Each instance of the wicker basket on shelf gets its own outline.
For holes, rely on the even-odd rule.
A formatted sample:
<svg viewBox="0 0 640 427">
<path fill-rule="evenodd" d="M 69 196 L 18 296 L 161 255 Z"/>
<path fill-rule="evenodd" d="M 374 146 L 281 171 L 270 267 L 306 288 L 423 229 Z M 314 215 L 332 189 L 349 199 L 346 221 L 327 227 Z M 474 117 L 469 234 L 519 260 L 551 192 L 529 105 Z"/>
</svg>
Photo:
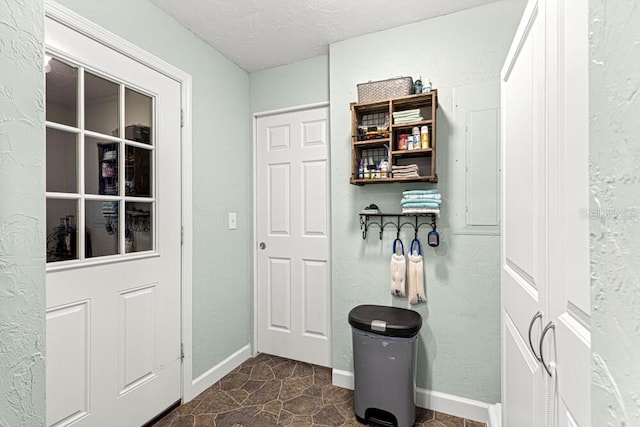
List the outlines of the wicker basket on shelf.
<svg viewBox="0 0 640 427">
<path fill-rule="evenodd" d="M 379 100 L 404 96 L 409 95 L 413 92 L 413 81 L 412 77 L 400 77 L 357 84 L 358 94 L 358 103 L 375 101 Z"/>
</svg>

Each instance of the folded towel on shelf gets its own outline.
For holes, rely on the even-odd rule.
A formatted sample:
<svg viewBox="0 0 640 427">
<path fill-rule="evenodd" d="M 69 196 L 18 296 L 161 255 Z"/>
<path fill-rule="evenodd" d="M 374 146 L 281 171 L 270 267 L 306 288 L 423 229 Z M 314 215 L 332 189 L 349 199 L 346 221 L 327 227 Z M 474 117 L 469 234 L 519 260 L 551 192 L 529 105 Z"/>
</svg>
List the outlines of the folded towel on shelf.
<svg viewBox="0 0 640 427">
<path fill-rule="evenodd" d="M 435 204 L 439 205 L 443 202 L 442 201 L 441 199 L 408 199 L 403 197 L 401 200 L 401 205 L 410 205 L 431 204 Z M 420 207 L 422 206 L 418 206 L 416 207 Z"/>
<path fill-rule="evenodd" d="M 407 202 L 402 201 L 401 206 L 404 208 L 440 208 L 441 202 L 440 200 L 431 200 L 433 201 L 429 201 Z"/>
<path fill-rule="evenodd" d="M 393 165 L 391 172 L 393 177 L 397 178 L 402 177 L 419 177 L 420 173 L 419 168 L 417 164 L 411 164 L 407 165 Z"/>
<path fill-rule="evenodd" d="M 407 177 L 420 177 L 420 174 L 417 172 L 394 172 L 393 174 L 392 172 L 392 177 L 396 178 Z"/>
<path fill-rule="evenodd" d="M 392 173 L 397 174 L 395 173 L 406 174 L 418 173 L 420 172 L 419 169 L 413 169 L 411 170 L 392 170 Z"/>
<path fill-rule="evenodd" d="M 428 194 L 412 194 L 404 195 L 404 192 L 403 194 L 403 200 L 441 200 L 441 195 L 439 194 L 434 193 Z"/>
<path fill-rule="evenodd" d="M 415 122 L 422 121 L 425 119 L 421 116 L 414 116 L 416 117 L 410 116 L 405 117 L 407 118 L 394 118 L 394 124 L 410 123 Z"/>
<path fill-rule="evenodd" d="M 420 109 L 413 109 L 411 110 L 406 110 L 392 113 L 393 117 L 394 123 L 408 123 L 418 121 L 422 121 L 423 117 L 420 114 Z"/>
<path fill-rule="evenodd" d="M 419 168 L 417 164 L 409 164 L 405 165 L 392 165 L 392 170 L 418 170 Z"/>
<path fill-rule="evenodd" d="M 420 109 L 407 109 L 409 110 L 396 111 L 392 113 L 393 117 L 400 117 L 410 115 L 419 115 L 420 113 Z"/>
<path fill-rule="evenodd" d="M 437 189 L 430 189 L 426 190 L 407 190 L 403 192 L 403 196 L 414 195 L 419 195 L 436 194 L 440 194 L 439 190 Z"/>
<path fill-rule="evenodd" d="M 437 218 L 440 214 L 440 209 L 438 208 L 402 208 L 402 213 L 405 214 L 435 214 Z"/>
<path fill-rule="evenodd" d="M 417 164 L 410 164 L 406 165 L 393 165 L 392 168 L 392 172 L 404 172 L 419 171 L 419 168 Z"/>
</svg>

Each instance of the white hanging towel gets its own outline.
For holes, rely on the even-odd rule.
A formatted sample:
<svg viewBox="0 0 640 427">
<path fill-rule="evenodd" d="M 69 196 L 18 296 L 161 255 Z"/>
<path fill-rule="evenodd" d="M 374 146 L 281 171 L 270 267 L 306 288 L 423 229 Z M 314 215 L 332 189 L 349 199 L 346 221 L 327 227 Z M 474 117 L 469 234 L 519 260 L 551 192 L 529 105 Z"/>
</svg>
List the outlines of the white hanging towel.
<svg viewBox="0 0 640 427">
<path fill-rule="evenodd" d="M 424 287 L 424 277 L 423 260 L 421 246 L 418 239 L 414 239 L 411 244 L 410 253 L 408 257 L 409 261 L 407 281 L 408 281 L 408 292 L 410 304 L 414 305 L 422 302 L 426 302 L 426 299 Z M 417 244 L 417 250 L 415 250 L 413 246 Z"/>
<path fill-rule="evenodd" d="M 406 295 L 405 283 L 406 279 L 406 259 L 404 253 L 404 248 L 401 240 L 398 238 L 394 241 L 393 248 L 393 252 L 390 264 L 391 290 L 391 294 L 398 297 L 405 297 Z M 396 245 L 399 241 L 402 252 L 403 253 L 399 254 L 396 251 Z"/>
</svg>

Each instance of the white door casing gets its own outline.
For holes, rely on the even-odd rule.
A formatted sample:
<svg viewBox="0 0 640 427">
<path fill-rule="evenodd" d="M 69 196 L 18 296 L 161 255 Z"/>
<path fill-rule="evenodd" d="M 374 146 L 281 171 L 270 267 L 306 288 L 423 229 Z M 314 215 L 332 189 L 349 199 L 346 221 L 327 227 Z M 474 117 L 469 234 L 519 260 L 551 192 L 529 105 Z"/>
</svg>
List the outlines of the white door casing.
<svg viewBox="0 0 640 427">
<path fill-rule="evenodd" d="M 317 107 L 261 116 L 255 119 L 256 145 L 256 240 L 259 245 L 256 255 L 257 269 L 256 283 L 257 351 L 330 367 L 331 359 L 331 300 L 329 250 L 330 217 L 329 196 L 329 144 L 328 107 Z"/>
<path fill-rule="evenodd" d="M 502 376 L 503 426 L 525 425 L 574 427 L 590 427 L 590 330 L 588 188 L 588 5 L 586 1 L 572 2 L 564 0 L 531 0 L 528 5 L 502 72 L 503 152 L 503 206 L 502 279 L 503 361 Z M 509 265 L 513 254 L 529 247 L 541 258 L 537 263 L 540 281 L 534 292 L 525 280 L 514 281 Z M 530 382 L 522 382 L 522 372 L 513 372 L 512 366 L 523 366 L 523 359 L 531 368 Z M 539 227 L 516 226 L 524 218 L 524 210 L 532 213 Z M 528 343 L 528 323 L 533 319 L 532 345 L 540 361 L 523 345 Z M 540 330 L 544 325 L 549 329 L 541 345 Z M 523 288 L 538 299 L 528 298 L 526 292 L 514 293 L 517 288 Z M 528 46 L 537 44 L 538 48 L 528 51 Z M 542 312 L 540 318 L 533 318 L 536 311 Z M 515 346 L 523 352 L 509 351 Z M 520 321 L 511 320 L 518 315 Z"/>
<path fill-rule="evenodd" d="M 181 397 L 180 333 L 181 269 L 180 229 L 181 225 L 181 131 L 180 126 L 181 84 L 47 16 L 45 23 L 46 48 L 55 55 L 152 94 L 155 100 L 155 160 L 153 169 L 159 172 L 155 175 L 156 231 L 153 235 L 156 245 L 154 251 L 103 261 L 98 258 L 65 266 L 49 265 L 47 273 L 47 425 L 141 425 Z"/>
</svg>

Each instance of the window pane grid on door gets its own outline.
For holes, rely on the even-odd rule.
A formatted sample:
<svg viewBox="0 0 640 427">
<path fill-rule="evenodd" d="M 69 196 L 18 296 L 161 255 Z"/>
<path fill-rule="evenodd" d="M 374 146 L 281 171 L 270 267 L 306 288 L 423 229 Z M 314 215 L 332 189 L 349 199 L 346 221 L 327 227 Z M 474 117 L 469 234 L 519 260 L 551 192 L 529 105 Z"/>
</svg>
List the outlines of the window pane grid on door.
<svg viewBox="0 0 640 427">
<path fill-rule="evenodd" d="M 78 216 L 78 198 L 54 198 L 46 197 L 47 218 L 46 253 L 48 262 L 64 261 L 78 259 L 77 228 L 76 219 Z"/>
<path fill-rule="evenodd" d="M 84 70 L 84 129 L 102 134 L 109 135 L 117 137 L 121 136 L 121 117 L 122 113 L 121 100 L 121 85 L 111 80 L 89 71 Z"/>
<path fill-rule="evenodd" d="M 77 169 L 78 149 L 78 134 L 47 127 L 46 132 L 46 192 L 73 193 L 78 193 L 79 189 Z"/>
<path fill-rule="evenodd" d="M 46 89 L 46 122 L 53 122 L 72 127 L 78 126 L 79 113 L 78 102 L 78 92 L 79 68 L 58 58 L 54 58 L 50 55 L 46 55 L 47 62 L 45 66 L 46 76 L 45 75 Z"/>
<path fill-rule="evenodd" d="M 47 209 L 47 239 L 61 239 L 72 232 L 74 248 L 48 242 L 47 262 L 69 261 L 76 263 L 90 258 L 94 260 L 99 257 L 109 259 L 134 252 L 153 251 L 156 245 L 155 230 L 155 215 L 157 207 L 155 197 L 155 149 L 153 125 L 155 113 L 155 98 L 109 77 L 76 65 L 69 65 L 53 57 L 53 69 L 64 71 L 75 78 L 75 82 L 63 81 L 67 88 L 73 86 L 62 101 L 77 114 L 62 114 L 52 98 L 62 93 L 54 76 L 47 76 L 47 107 L 53 109 L 47 116 L 47 143 L 51 156 L 47 164 L 47 200 L 52 209 Z M 51 248 L 64 248 L 58 255 Z M 70 212 L 56 218 L 63 211 Z"/>
</svg>

